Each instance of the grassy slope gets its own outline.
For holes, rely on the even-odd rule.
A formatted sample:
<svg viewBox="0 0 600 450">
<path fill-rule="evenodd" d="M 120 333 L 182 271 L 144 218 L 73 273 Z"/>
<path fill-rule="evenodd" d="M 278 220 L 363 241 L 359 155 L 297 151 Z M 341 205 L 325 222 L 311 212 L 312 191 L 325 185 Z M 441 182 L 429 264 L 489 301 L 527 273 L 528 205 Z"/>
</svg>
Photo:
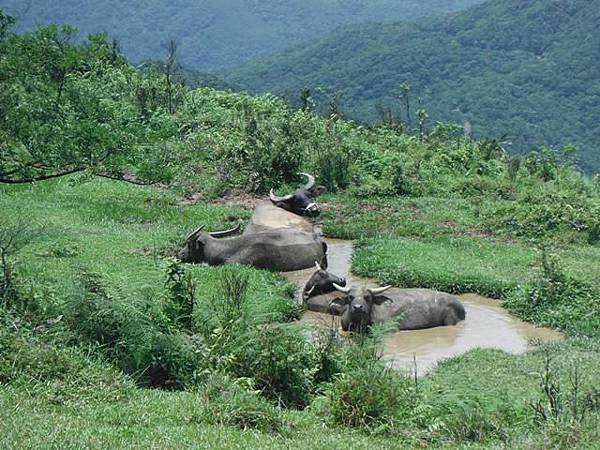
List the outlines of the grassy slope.
<svg viewBox="0 0 600 450">
<path fill-rule="evenodd" d="M 228 66 L 248 60 L 254 56 L 270 54 L 311 38 L 331 31 L 340 25 L 365 21 L 394 19 L 399 20 L 412 19 L 425 15 L 454 11 L 480 2 L 482 0 L 429 0 L 425 1 L 403 0 L 400 5 L 394 0 L 355 0 L 351 5 L 337 0 L 309 0 L 248 2 L 239 0 L 212 0 L 200 2 L 181 0 L 177 2 L 143 1 L 118 2 L 111 0 L 88 2 L 81 0 L 62 1 L 59 9 L 52 0 L 30 2 L 25 5 L 19 0 L 1 0 L 0 7 L 19 18 L 21 30 L 31 31 L 38 24 L 68 23 L 79 28 L 83 35 L 104 31 L 118 39 L 127 55 L 134 61 L 146 59 L 162 59 L 166 52 L 166 42 L 173 38 L 179 45 L 180 60 L 197 70 Z"/>
<path fill-rule="evenodd" d="M 585 448 L 598 437 L 597 422 L 586 421 L 571 428 L 558 427 L 534 428 L 531 423 L 530 404 L 541 397 L 538 372 L 542 369 L 543 352 L 516 357 L 493 351 L 474 351 L 445 363 L 420 385 L 428 406 L 413 419 L 427 423 L 425 429 L 414 429 L 408 423 L 404 437 L 371 436 L 357 432 L 325 427 L 318 406 L 305 412 L 282 412 L 290 424 L 282 434 L 268 434 L 206 424 L 197 412 L 202 399 L 192 392 L 167 392 L 134 387 L 104 363 L 97 362 L 101 380 L 112 379 L 113 386 L 83 373 L 79 382 L 56 381 L 34 384 L 24 381 L 1 387 L 0 414 L 0 446 L 8 448 L 79 448 L 83 446 L 98 448 L 215 448 L 288 448 L 291 443 L 298 448 L 400 448 L 434 442 L 437 447 L 463 442 L 474 448 L 502 442 L 518 447 L 534 448 L 565 444 Z M 171 194 L 157 190 L 98 180 L 89 180 L 82 184 L 73 178 L 21 188 L 2 188 L 2 209 L 16 215 L 26 211 L 33 221 L 46 223 L 49 234 L 26 249 L 25 254 L 45 285 L 58 288 L 83 265 L 108 277 L 115 290 L 124 290 L 127 295 L 146 289 L 159 294 L 163 276 L 159 262 L 162 255 L 177 249 L 181 236 L 200 221 L 218 229 L 229 224 L 231 216 L 248 217 L 241 209 L 207 205 L 179 206 Z M 570 367 L 576 362 L 584 375 L 583 390 L 597 383 L 596 375 L 600 370 L 597 342 L 585 340 L 572 340 L 551 348 L 554 364 L 566 393 Z M 401 247 L 398 254 L 394 245 L 401 243 L 422 247 L 432 255 L 465 250 L 483 238 L 441 236 L 439 241 L 424 242 L 397 239 L 385 249 L 396 259 L 409 254 Z M 501 249 L 508 244 L 489 240 L 483 245 L 480 255 L 482 261 L 530 258 L 527 250 L 516 256 Z M 257 275 L 252 292 L 264 298 L 266 285 L 275 296 L 285 296 L 286 289 L 278 277 Z M 211 288 L 216 268 L 198 268 L 193 271 L 205 296 Z M 456 214 L 452 208 L 445 212 L 435 207 L 437 201 L 420 199 L 422 209 L 438 217 Z M 434 267 L 441 273 L 452 266 L 440 266 L 433 262 L 422 266 L 424 278 Z M 67 249 L 78 253 L 70 257 L 42 256 Z M 448 233 L 443 223 L 432 221 L 432 228 Z M 473 218 L 466 215 L 460 227 L 472 226 Z M 467 242 L 466 249 L 453 244 L 453 238 Z M 519 280 L 519 270 L 509 272 L 508 279 Z M 358 254 L 357 265 L 369 259 Z M 346 199 L 335 197 L 338 207 Z M 401 215 L 403 208 L 397 205 L 393 209 Z M 489 276 L 497 280 L 496 271 L 490 271 Z M 379 246 L 390 241 L 374 241 Z"/>
<path fill-rule="evenodd" d="M 491 350 L 475 350 L 442 363 L 432 376 L 420 382 L 420 392 L 427 405 L 412 419 L 423 426 L 420 430 L 407 423 L 405 435 L 391 437 L 372 435 L 326 426 L 316 407 L 303 412 L 281 411 L 289 425 L 279 435 L 207 424 L 201 415 L 202 397 L 192 392 L 169 392 L 128 387 L 116 388 L 112 397 L 99 395 L 98 385 L 74 388 L 55 383 L 33 385 L 19 384 L 1 388 L 0 405 L 0 448 L 141 448 L 289 448 L 290 444 L 297 448 L 397 448 L 422 447 L 430 442 L 437 448 L 487 448 L 503 444 L 511 448 L 591 448 L 600 436 L 597 415 L 591 415 L 579 423 L 564 423 L 538 428 L 532 422 L 531 406 L 539 400 L 545 400 L 540 387 L 540 374 L 544 367 L 545 351 L 538 351 L 522 356 L 514 356 Z M 580 392 L 594 392 L 600 367 L 598 345 L 588 341 L 571 341 L 546 348 L 551 353 L 553 374 L 563 390 L 563 400 L 568 403 L 570 393 L 569 376 L 573 376 L 573 367 L 577 367 L 581 377 Z"/>
</svg>

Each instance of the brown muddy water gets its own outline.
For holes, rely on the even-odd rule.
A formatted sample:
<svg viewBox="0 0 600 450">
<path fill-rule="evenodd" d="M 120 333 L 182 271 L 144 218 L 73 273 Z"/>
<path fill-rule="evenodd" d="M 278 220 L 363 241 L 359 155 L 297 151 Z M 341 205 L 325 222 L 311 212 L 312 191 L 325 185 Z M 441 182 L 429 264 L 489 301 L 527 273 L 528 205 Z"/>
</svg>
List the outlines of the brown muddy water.
<svg viewBox="0 0 600 450">
<path fill-rule="evenodd" d="M 513 316 L 501 306 L 501 301 L 472 294 L 458 296 L 466 309 L 466 319 L 455 326 L 439 327 L 421 330 L 399 331 L 389 334 L 384 340 L 383 357 L 396 369 L 414 372 L 415 365 L 418 376 L 426 374 L 440 361 L 446 358 L 458 355 L 474 348 L 493 348 L 516 354 L 523 353 L 536 344 L 562 339 L 562 334 L 551 329 L 536 327 Z M 353 246 L 351 241 L 326 239 L 329 249 L 328 253 L 329 271 L 336 275 L 346 277 L 348 284 L 360 284 L 368 286 L 378 286 L 374 280 L 353 276 L 350 271 Z M 300 320 L 305 323 L 322 327 L 339 327 L 339 318 L 330 315 L 306 311 Z M 298 285 L 298 299 L 303 286 L 315 270 L 311 269 L 285 273 L 285 277 Z"/>
</svg>

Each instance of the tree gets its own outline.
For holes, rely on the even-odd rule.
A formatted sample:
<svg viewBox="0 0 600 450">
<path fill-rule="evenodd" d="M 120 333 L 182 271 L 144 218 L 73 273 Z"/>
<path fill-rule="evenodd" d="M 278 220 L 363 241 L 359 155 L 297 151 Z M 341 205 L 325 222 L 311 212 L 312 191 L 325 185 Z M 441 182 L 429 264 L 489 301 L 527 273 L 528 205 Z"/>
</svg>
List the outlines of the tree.
<svg viewBox="0 0 600 450">
<path fill-rule="evenodd" d="M 33 34 L 18 35 L 7 30 L 14 21 L 2 14 L 0 22 L 0 183 L 18 184 L 44 180 L 84 171 L 129 181 L 124 174 L 125 169 L 135 155 L 134 148 L 139 143 L 147 144 L 152 130 L 144 124 L 128 94 L 131 81 L 141 77 L 118 52 L 114 44 L 109 42 L 106 35 L 94 35 L 82 44 L 74 44 L 75 28 L 53 26 L 43 27 Z"/>
<path fill-rule="evenodd" d="M 173 95 L 174 97 L 173 88 L 173 77 L 179 66 L 177 62 L 177 45 L 174 40 L 170 40 L 167 47 L 167 55 L 166 60 L 164 66 L 166 86 L 167 99 L 168 103 L 168 109 L 169 113 L 173 114 L 174 112 Z"/>
<path fill-rule="evenodd" d="M 406 112 L 406 117 L 407 129 L 410 130 L 411 126 L 410 112 L 410 108 L 409 93 L 411 89 L 411 85 L 409 83 L 405 82 L 400 85 L 400 98 L 404 100 L 405 104 Z"/>
</svg>

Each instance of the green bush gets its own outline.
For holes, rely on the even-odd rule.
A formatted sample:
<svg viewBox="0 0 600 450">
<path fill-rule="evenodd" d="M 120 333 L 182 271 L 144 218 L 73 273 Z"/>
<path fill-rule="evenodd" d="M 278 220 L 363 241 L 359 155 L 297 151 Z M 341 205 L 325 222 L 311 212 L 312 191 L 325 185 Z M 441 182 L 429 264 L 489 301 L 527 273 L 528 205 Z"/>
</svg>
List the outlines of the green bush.
<svg viewBox="0 0 600 450">
<path fill-rule="evenodd" d="M 506 300 L 505 305 L 510 311 L 530 321 L 548 326 L 556 327 L 567 331 L 572 334 L 578 334 L 590 336 L 600 336 L 600 293 L 597 287 L 575 279 L 566 275 L 556 255 L 543 251 L 541 261 L 542 271 L 540 276 L 532 282 L 520 286 L 510 292 Z"/>
<path fill-rule="evenodd" d="M 289 407 L 303 408 L 309 404 L 314 387 L 314 377 L 319 368 L 315 359 L 313 348 L 299 331 L 282 325 L 267 325 L 250 330 L 247 334 L 240 336 L 236 348 L 231 349 L 231 361 L 228 367 L 229 373 L 236 377 L 253 378 L 255 386 L 264 396 L 282 406 Z"/>
<path fill-rule="evenodd" d="M 244 430 L 255 429 L 265 432 L 282 432 L 288 425 L 281 415 L 281 411 L 260 396 L 258 391 L 252 389 L 248 379 L 233 379 L 224 373 L 215 373 L 207 381 L 200 392 L 201 405 L 199 405 L 202 420 L 210 424 L 230 426 L 235 426 Z"/>
<path fill-rule="evenodd" d="M 381 363 L 374 362 L 366 366 L 358 367 L 351 371 L 340 373 L 333 381 L 327 393 L 327 398 L 324 409 L 327 416 L 333 424 L 354 428 L 367 428 L 371 429 L 382 427 L 389 430 L 394 429 L 403 416 L 409 415 L 411 410 L 417 405 L 417 397 L 411 380 L 402 377 L 396 372 L 383 366 Z"/>
<path fill-rule="evenodd" d="M 204 345 L 202 340 L 199 336 L 189 335 L 182 333 L 176 334 L 159 334 L 155 337 L 151 353 L 151 366 L 145 371 L 150 386 L 171 389 L 186 389 L 198 384 L 206 369 L 203 356 Z"/>
<path fill-rule="evenodd" d="M 79 290 L 71 296 L 66 307 L 65 318 L 70 328 L 90 343 L 95 345 L 124 371 L 131 374 L 139 374 L 150 366 L 152 344 L 157 330 L 150 317 L 138 309 L 129 301 L 117 297 L 108 293 L 100 276 L 94 273 L 82 272 Z"/>
<path fill-rule="evenodd" d="M 177 330 L 192 332 L 193 324 L 193 316 L 196 299 L 196 285 L 189 272 L 186 272 L 184 265 L 175 258 L 169 258 L 166 262 L 166 286 L 168 294 L 163 306 L 163 311 L 171 327 Z"/>
</svg>

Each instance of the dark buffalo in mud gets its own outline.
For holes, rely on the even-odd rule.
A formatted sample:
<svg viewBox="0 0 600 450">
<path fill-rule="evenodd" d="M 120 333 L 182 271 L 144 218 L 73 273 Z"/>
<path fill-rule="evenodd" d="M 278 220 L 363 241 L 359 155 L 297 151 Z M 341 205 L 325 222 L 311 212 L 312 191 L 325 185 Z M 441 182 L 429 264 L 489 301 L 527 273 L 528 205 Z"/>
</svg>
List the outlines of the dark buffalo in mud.
<svg viewBox="0 0 600 450">
<path fill-rule="evenodd" d="M 276 206 L 292 213 L 302 216 L 315 217 L 319 215 L 320 211 L 319 207 L 314 199 L 326 189 L 324 187 L 315 185 L 315 179 L 312 175 L 304 173 L 300 174 L 306 176 L 308 180 L 306 185 L 292 193 L 282 197 L 277 197 L 274 193 L 272 188 L 269 195 L 272 203 Z"/>
<path fill-rule="evenodd" d="M 334 298 L 330 302 L 332 314 L 340 314 L 342 329 L 346 331 L 366 332 L 372 323 L 394 320 L 399 330 L 409 330 L 429 328 L 440 326 L 455 325 L 466 317 L 465 309 L 456 296 L 450 294 L 428 289 L 401 289 L 388 286 L 380 288 L 348 287 L 334 285 L 343 296 Z"/>
<path fill-rule="evenodd" d="M 327 262 L 326 258 L 327 246 L 320 236 L 312 232 L 305 232 L 285 228 L 234 236 L 239 230 L 239 225 L 234 229 L 222 232 L 212 233 L 203 232 L 201 227 L 188 236 L 184 248 L 178 253 L 178 257 L 182 262 L 201 263 L 206 263 L 210 265 L 233 264 L 242 264 L 251 265 L 257 268 L 283 272 L 304 269 L 312 266 L 316 260 L 326 267 Z"/>
<path fill-rule="evenodd" d="M 325 295 L 331 293 L 338 294 L 334 285 L 342 286 L 346 286 L 346 282 L 345 278 L 336 276 L 325 269 L 315 260 L 316 270 L 309 279 L 304 287 L 302 294 L 302 299 L 306 308 L 312 311 L 326 313 L 330 312 L 330 303 L 333 297 Z"/>
</svg>

